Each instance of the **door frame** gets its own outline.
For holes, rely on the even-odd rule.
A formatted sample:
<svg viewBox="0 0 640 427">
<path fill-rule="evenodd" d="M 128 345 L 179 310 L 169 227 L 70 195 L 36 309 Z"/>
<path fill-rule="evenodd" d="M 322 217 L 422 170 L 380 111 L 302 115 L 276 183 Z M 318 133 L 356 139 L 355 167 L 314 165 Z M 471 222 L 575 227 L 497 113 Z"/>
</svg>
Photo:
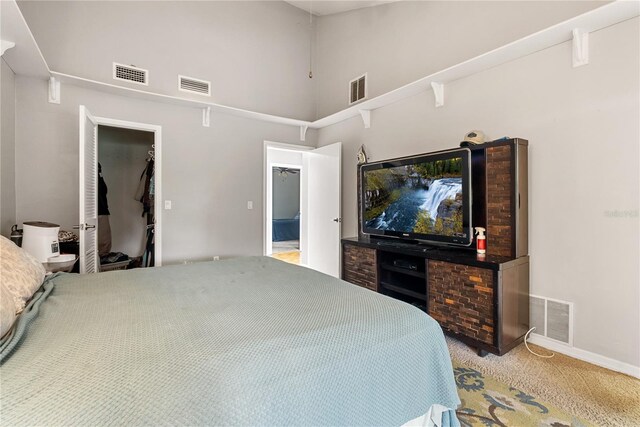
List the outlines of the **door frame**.
<svg viewBox="0 0 640 427">
<path fill-rule="evenodd" d="M 116 119 L 94 116 L 98 126 L 102 125 L 105 126 L 151 132 L 154 134 L 154 241 L 154 266 L 162 266 L 162 168 L 162 127 L 159 125 L 154 125 L 145 123 L 126 121 Z M 100 142 L 98 137 L 98 147 Z"/>
<path fill-rule="evenodd" d="M 270 246 L 269 237 L 273 237 L 269 232 L 267 220 L 273 216 L 268 214 L 272 212 L 272 198 L 273 192 L 272 179 L 272 169 L 273 165 L 289 167 L 300 169 L 301 179 L 301 190 L 300 199 L 301 206 L 303 197 L 302 192 L 302 175 L 304 171 L 302 166 L 294 165 L 286 165 L 281 162 L 268 163 L 268 150 L 274 150 L 291 151 L 301 153 L 307 152 L 315 149 L 315 147 L 306 146 L 270 141 L 265 140 L 263 151 L 263 222 L 263 255 L 268 256 L 272 254 L 267 252 Z M 301 235 L 300 242 L 300 251 L 302 247 L 303 236 Z M 301 233 L 302 235 L 302 225 L 301 227 Z"/>
</svg>

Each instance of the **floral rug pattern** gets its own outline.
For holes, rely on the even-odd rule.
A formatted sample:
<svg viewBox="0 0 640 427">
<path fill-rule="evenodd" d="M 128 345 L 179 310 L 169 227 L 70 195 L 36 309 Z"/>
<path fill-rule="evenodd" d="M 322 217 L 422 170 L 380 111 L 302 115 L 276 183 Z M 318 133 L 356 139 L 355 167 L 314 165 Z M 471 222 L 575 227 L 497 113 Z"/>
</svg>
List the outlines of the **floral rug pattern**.
<svg viewBox="0 0 640 427">
<path fill-rule="evenodd" d="M 460 422 L 463 427 L 481 426 L 492 427 L 500 427 L 515 426 L 521 427 L 534 426 L 564 427 L 584 427 L 591 426 L 591 424 L 575 417 L 549 405 L 532 396 L 498 381 L 473 369 L 459 366 L 454 361 L 454 373 L 459 396 L 462 402 L 456 413 Z"/>
</svg>

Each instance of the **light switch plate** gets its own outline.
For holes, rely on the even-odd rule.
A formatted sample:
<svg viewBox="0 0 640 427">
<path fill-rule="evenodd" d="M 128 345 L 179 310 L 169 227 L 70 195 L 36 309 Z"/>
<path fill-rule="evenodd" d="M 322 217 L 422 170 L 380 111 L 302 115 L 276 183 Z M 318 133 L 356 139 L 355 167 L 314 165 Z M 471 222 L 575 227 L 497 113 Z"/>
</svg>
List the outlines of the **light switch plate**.
<svg viewBox="0 0 640 427">
<path fill-rule="evenodd" d="M 164 205 L 165 210 L 171 210 L 172 208 L 172 201 L 170 200 L 165 200 Z"/>
<path fill-rule="evenodd" d="M 253 208 L 253 201 L 248 201 L 247 204 L 247 209 L 252 210 Z"/>
</svg>

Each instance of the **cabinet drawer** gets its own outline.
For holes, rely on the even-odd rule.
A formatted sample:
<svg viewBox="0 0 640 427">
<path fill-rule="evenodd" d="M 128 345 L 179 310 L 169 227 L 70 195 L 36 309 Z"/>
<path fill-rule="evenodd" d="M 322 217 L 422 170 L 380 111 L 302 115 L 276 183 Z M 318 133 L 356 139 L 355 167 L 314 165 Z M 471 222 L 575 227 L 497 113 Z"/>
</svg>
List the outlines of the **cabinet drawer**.
<svg viewBox="0 0 640 427">
<path fill-rule="evenodd" d="M 377 271 L 376 250 L 368 248 L 345 244 L 343 247 L 343 279 L 349 282 L 372 290 L 377 292 Z"/>
<path fill-rule="evenodd" d="M 458 333 L 488 344 L 494 344 L 494 282 L 493 271 L 485 269 L 440 261 L 428 260 L 427 268 L 429 303 L 429 314 L 440 323 L 442 327 L 453 332 Z"/>
</svg>

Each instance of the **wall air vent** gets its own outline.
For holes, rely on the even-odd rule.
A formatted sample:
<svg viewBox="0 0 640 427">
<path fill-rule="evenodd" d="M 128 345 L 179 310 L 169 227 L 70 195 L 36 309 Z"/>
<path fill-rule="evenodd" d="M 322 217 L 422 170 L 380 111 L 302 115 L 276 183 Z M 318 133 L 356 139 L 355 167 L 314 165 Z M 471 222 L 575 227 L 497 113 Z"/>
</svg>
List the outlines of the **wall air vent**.
<svg viewBox="0 0 640 427">
<path fill-rule="evenodd" d="M 367 87 L 366 82 L 367 74 L 365 74 L 349 82 L 349 104 L 353 104 L 359 102 L 367 97 Z"/>
<path fill-rule="evenodd" d="M 181 91 L 203 95 L 209 96 L 211 95 L 210 88 L 211 85 L 210 82 L 185 76 L 179 75 L 178 78 L 178 89 Z"/>
<path fill-rule="evenodd" d="M 116 80 L 120 80 L 144 85 L 148 85 L 148 70 L 143 69 L 130 65 L 119 64 L 114 62 L 113 65 L 113 78 Z"/>
<path fill-rule="evenodd" d="M 530 326 L 537 328 L 532 332 L 573 346 L 573 303 L 538 296 L 530 295 Z"/>
</svg>

